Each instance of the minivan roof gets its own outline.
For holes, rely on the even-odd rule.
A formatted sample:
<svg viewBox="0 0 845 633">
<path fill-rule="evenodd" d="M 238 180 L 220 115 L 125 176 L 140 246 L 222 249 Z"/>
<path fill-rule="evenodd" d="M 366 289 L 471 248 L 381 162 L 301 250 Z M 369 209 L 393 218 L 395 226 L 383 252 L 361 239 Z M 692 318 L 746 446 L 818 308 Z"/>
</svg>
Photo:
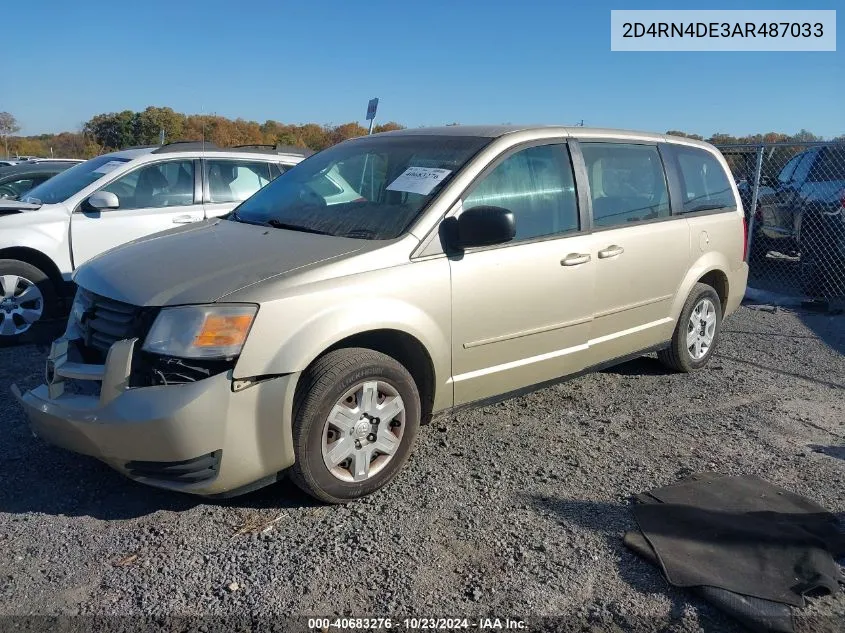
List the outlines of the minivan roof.
<svg viewBox="0 0 845 633">
<path fill-rule="evenodd" d="M 374 136 L 432 135 L 443 136 L 472 136 L 492 138 L 497 138 L 511 133 L 522 132 L 558 130 L 567 135 L 575 137 L 583 136 L 634 137 L 640 139 L 650 139 L 655 141 L 672 142 L 710 147 L 708 143 L 684 137 L 631 130 L 607 128 L 596 128 L 576 126 L 546 125 L 448 125 L 450 126 L 427 127 L 413 129 L 409 128 L 375 134 Z"/>
</svg>

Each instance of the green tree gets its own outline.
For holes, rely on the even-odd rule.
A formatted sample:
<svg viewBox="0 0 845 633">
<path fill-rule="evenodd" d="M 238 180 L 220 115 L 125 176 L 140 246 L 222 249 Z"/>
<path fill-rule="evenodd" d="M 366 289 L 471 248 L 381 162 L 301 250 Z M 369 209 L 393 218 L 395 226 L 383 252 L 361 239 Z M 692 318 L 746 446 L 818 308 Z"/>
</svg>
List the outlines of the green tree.
<svg viewBox="0 0 845 633">
<path fill-rule="evenodd" d="M 367 134 L 368 130 L 355 122 L 351 122 L 334 127 L 329 134 L 329 139 L 331 144 L 335 144 L 351 138 L 363 136 Z"/>
<path fill-rule="evenodd" d="M 737 138 L 731 135 L 723 133 L 714 133 L 707 141 L 713 144 L 735 144 L 739 142 Z"/>
<path fill-rule="evenodd" d="M 168 107 L 159 107 L 149 106 L 143 112 L 137 113 L 134 117 L 134 140 L 136 144 L 159 144 L 161 129 L 165 134 L 165 142 L 181 140 L 186 117 L 182 114 L 177 113 Z"/>
<path fill-rule="evenodd" d="M 101 145 L 108 150 L 116 150 L 132 146 L 137 144 L 135 134 L 135 113 L 129 110 L 125 110 L 119 113 L 112 113 L 96 115 L 84 125 L 83 131 Z"/>
<path fill-rule="evenodd" d="M 814 142 L 821 141 L 824 139 L 822 137 L 818 136 L 807 130 L 802 128 L 800 131 L 793 135 L 791 140 L 798 142 Z"/>
<path fill-rule="evenodd" d="M 374 127 L 374 133 L 386 132 L 390 131 L 399 130 L 405 129 L 405 126 L 402 125 L 393 121 L 382 124 L 376 124 Z"/>
<path fill-rule="evenodd" d="M 703 136 L 696 134 L 692 134 L 680 131 L 674 130 L 670 130 L 665 133 L 668 135 L 676 136 L 698 140 L 704 140 Z"/>
<path fill-rule="evenodd" d="M 10 135 L 19 131 L 20 127 L 15 117 L 11 114 L 7 112 L 0 112 L 0 136 L 3 136 L 6 157 L 9 157 L 8 139 Z"/>
</svg>

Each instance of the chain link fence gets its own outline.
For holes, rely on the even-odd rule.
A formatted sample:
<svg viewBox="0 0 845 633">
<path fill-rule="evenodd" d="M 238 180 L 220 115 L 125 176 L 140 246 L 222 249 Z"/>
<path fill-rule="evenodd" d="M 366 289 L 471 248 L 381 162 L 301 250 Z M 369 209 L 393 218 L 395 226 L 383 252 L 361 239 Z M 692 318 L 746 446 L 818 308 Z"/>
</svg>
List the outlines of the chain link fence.
<svg viewBox="0 0 845 633">
<path fill-rule="evenodd" d="M 845 143 L 793 143 L 722 145 L 718 146 L 728 162 L 738 187 L 745 212 L 748 228 L 749 287 L 826 304 L 831 308 L 845 305 Z"/>
</svg>

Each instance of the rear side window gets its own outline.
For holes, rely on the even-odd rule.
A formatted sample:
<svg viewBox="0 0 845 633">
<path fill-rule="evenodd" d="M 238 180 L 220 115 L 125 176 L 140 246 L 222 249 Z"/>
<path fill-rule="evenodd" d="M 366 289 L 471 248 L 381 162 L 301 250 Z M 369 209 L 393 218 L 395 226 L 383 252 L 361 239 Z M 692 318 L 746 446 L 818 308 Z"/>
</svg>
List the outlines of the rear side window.
<svg viewBox="0 0 845 633">
<path fill-rule="evenodd" d="M 737 206 L 728 176 L 719 161 L 710 153 L 705 150 L 690 147 L 678 146 L 671 146 L 677 161 L 681 181 L 682 197 L 682 212 L 686 213 L 725 208 L 732 208 Z"/>
<path fill-rule="evenodd" d="M 220 203 L 239 202 L 245 200 L 272 180 L 269 163 L 261 162 L 225 160 L 207 160 L 207 176 L 209 191 L 209 203 Z"/>
<path fill-rule="evenodd" d="M 594 226 L 598 228 L 626 225 L 635 222 L 649 221 L 670 216 L 669 195 L 662 161 L 657 146 L 614 143 L 597 143 L 583 142 L 581 146 L 586 165 L 591 192 Z"/>
</svg>

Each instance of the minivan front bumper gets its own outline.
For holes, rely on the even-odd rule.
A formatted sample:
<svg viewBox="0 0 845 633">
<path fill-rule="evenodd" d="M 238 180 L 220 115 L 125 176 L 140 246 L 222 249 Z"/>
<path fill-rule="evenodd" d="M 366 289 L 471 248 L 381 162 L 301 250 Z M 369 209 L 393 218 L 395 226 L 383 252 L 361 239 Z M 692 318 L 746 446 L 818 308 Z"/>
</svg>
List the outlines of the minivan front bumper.
<svg viewBox="0 0 845 633">
<path fill-rule="evenodd" d="M 202 495 L 221 495 L 251 488 L 256 482 L 273 480 L 278 473 L 293 464 L 290 416 L 297 374 L 289 374 L 253 382 L 247 381 L 234 390 L 231 371 L 191 383 L 133 388 L 128 388 L 134 339 L 121 341 L 112 346 L 104 365 L 86 365 L 67 362 L 67 339 L 59 339 L 53 345 L 47 364 L 47 383 L 24 394 L 13 384 L 12 390 L 24 407 L 34 433 L 54 445 L 97 458 L 131 478 L 154 486 Z M 101 384 L 99 395 L 83 395 L 67 392 L 65 383 L 70 380 L 95 381 Z"/>
</svg>

